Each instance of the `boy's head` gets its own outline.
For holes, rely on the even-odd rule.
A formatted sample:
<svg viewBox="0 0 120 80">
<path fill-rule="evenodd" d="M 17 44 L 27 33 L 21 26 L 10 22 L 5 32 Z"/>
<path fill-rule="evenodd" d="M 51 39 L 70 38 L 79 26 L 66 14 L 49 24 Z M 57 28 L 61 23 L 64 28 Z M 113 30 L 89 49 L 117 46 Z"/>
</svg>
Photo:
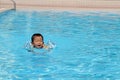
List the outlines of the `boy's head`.
<svg viewBox="0 0 120 80">
<path fill-rule="evenodd" d="M 31 40 L 32 45 L 36 48 L 43 48 L 44 44 L 44 40 L 42 35 L 38 33 L 36 33 L 32 35 Z"/>
</svg>

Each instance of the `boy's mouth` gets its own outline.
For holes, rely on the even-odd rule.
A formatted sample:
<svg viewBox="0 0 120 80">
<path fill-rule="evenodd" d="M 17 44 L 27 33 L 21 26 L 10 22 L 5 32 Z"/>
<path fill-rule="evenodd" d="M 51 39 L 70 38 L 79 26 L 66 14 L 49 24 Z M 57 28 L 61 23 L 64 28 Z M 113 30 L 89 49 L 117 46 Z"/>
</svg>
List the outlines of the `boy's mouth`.
<svg viewBox="0 0 120 80">
<path fill-rule="evenodd" d="M 40 48 L 42 48 L 42 46 L 40 45 L 36 45 Z"/>
</svg>

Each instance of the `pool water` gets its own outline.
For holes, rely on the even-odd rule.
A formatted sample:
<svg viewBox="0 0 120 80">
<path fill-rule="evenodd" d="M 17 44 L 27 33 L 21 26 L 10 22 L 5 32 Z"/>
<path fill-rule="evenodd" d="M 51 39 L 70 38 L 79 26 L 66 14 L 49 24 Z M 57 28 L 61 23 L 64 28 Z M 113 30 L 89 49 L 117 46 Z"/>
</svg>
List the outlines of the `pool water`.
<svg viewBox="0 0 120 80">
<path fill-rule="evenodd" d="M 85 12 L 81 11 L 80 12 L 58 11 L 23 11 L 18 10 L 18 11 L 11 10 L 4 12 L 0 13 L 0 80 L 120 80 L 120 13 L 105 12 L 97 11 L 89 11 Z M 41 33 L 44 37 L 45 43 L 46 43 L 50 40 L 56 44 L 55 48 L 49 52 L 45 54 L 35 54 L 24 49 L 24 44 L 26 44 L 26 42 L 30 42 L 33 33 Z"/>
</svg>

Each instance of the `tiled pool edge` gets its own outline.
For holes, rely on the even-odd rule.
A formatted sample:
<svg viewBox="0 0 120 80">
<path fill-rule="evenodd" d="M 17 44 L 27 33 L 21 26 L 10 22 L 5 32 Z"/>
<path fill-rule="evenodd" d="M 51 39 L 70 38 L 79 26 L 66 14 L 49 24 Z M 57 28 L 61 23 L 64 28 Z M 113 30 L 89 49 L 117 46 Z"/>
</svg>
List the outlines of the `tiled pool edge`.
<svg viewBox="0 0 120 80">
<path fill-rule="evenodd" d="M 10 10 L 12 10 L 12 8 L 0 8 L 0 13 Z"/>
</svg>

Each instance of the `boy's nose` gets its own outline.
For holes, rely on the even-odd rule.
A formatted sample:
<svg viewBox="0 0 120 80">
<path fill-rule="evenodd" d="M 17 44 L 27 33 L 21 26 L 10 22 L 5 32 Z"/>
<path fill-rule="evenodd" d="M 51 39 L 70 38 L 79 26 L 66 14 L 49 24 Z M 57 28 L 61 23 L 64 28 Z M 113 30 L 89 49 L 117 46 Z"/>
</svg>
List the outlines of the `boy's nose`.
<svg viewBox="0 0 120 80">
<path fill-rule="evenodd" d="M 42 44 L 42 42 L 39 42 L 39 44 Z"/>
</svg>

